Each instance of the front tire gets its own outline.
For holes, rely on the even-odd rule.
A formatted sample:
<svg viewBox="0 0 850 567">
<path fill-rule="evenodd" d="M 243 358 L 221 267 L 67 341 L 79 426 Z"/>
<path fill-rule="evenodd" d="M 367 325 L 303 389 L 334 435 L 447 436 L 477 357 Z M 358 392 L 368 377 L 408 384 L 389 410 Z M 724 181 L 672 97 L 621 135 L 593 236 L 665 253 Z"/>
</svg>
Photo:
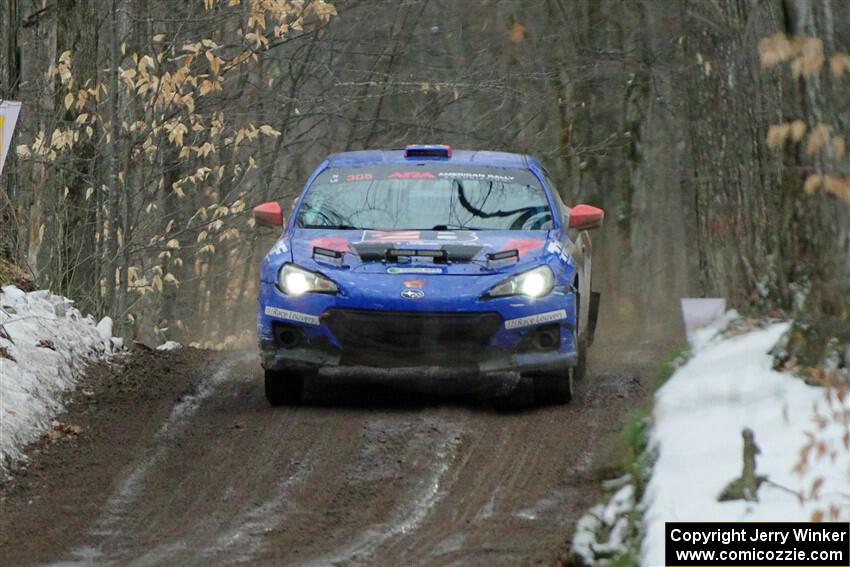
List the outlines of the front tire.
<svg viewBox="0 0 850 567">
<path fill-rule="evenodd" d="M 265 369 L 265 392 L 266 398 L 272 406 L 281 406 L 288 405 L 293 406 L 302 404 L 303 398 L 304 384 L 305 380 L 303 375 L 293 371 L 269 370 Z"/>
<path fill-rule="evenodd" d="M 585 378 L 587 371 L 587 352 L 588 350 L 586 337 L 581 337 L 577 342 L 577 362 L 572 371 L 572 375 L 575 381 L 580 381 Z"/>
<path fill-rule="evenodd" d="M 559 372 L 545 373 L 533 376 L 535 399 L 537 405 L 563 405 L 568 403 L 572 400 L 574 391 L 574 369 L 566 368 Z"/>
</svg>

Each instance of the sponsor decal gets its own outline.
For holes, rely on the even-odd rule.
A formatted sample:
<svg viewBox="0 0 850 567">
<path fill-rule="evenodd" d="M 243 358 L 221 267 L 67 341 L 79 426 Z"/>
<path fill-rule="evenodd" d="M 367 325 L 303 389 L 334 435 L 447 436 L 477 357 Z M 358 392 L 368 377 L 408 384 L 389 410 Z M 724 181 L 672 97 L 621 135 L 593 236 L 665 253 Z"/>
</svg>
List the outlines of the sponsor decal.
<svg viewBox="0 0 850 567">
<path fill-rule="evenodd" d="M 424 291 L 417 289 L 407 289 L 401 292 L 401 297 L 408 299 L 422 299 L 425 295 Z"/>
<path fill-rule="evenodd" d="M 389 231 L 365 230 L 362 235 L 361 242 L 386 242 L 390 243 L 401 242 L 421 244 L 435 244 L 435 245 L 447 243 L 458 244 L 464 244 L 474 242 L 478 240 L 478 234 L 472 231 Z"/>
<path fill-rule="evenodd" d="M 362 242 L 399 242 L 418 241 L 422 232 L 418 231 L 372 231 L 368 230 L 363 232 Z"/>
<path fill-rule="evenodd" d="M 338 183 L 339 181 L 339 174 L 337 173 L 332 173 L 329 179 L 329 183 Z"/>
<path fill-rule="evenodd" d="M 518 253 L 521 256 L 528 252 L 543 247 L 544 241 L 540 239 L 530 238 L 524 238 L 522 239 L 510 239 L 504 243 L 500 250 L 505 251 L 516 249 Z"/>
<path fill-rule="evenodd" d="M 442 274 L 444 271 L 440 268 L 418 267 L 403 268 L 401 267 L 391 267 L 387 269 L 387 273 L 392 274 Z"/>
<path fill-rule="evenodd" d="M 438 175 L 442 178 L 472 179 L 479 180 L 509 182 L 516 180 L 515 176 L 505 175 L 500 175 L 491 173 L 475 172 L 440 172 Z"/>
<path fill-rule="evenodd" d="M 505 329 L 513 329 L 552 322 L 566 319 L 567 315 L 566 310 L 562 309 L 560 310 L 552 311 L 505 321 Z"/>
<path fill-rule="evenodd" d="M 547 245 L 547 251 L 551 253 L 557 254 L 563 262 L 569 262 L 570 258 L 570 251 L 567 247 L 563 246 L 560 242 L 552 241 Z"/>
<path fill-rule="evenodd" d="M 350 250 L 348 242 L 345 238 L 339 237 L 320 237 L 310 241 L 310 246 L 314 248 L 317 247 L 342 252 L 346 252 Z"/>
<path fill-rule="evenodd" d="M 437 176 L 430 172 L 424 171 L 396 171 L 387 176 L 388 179 L 437 179 Z"/>
<path fill-rule="evenodd" d="M 410 279 L 403 282 L 404 287 L 408 289 L 421 289 L 424 285 L 424 281 L 422 280 Z"/>
<path fill-rule="evenodd" d="M 267 306 L 264 311 L 266 315 L 282 319 L 294 321 L 307 324 L 316 325 L 320 324 L 318 316 L 305 313 L 288 310 Z"/>
<path fill-rule="evenodd" d="M 288 247 L 285 240 L 281 237 L 275 244 L 270 251 L 270 254 L 277 254 L 284 253 L 288 252 Z"/>
</svg>

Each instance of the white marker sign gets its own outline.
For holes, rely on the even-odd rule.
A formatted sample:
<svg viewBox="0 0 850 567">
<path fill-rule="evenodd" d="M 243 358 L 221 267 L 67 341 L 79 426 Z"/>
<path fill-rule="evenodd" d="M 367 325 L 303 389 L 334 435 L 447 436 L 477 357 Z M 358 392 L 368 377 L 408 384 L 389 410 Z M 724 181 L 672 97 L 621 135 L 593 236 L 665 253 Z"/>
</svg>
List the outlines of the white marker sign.
<svg viewBox="0 0 850 567">
<path fill-rule="evenodd" d="M 688 340 L 692 339 L 694 332 L 709 325 L 723 316 L 726 310 L 726 301 L 722 298 L 681 298 L 681 305 L 684 323 Z"/>
<path fill-rule="evenodd" d="M 12 141 L 12 137 L 21 106 L 21 102 L 7 101 L 0 100 L 0 173 L 2 173 L 8 151 Z"/>
</svg>

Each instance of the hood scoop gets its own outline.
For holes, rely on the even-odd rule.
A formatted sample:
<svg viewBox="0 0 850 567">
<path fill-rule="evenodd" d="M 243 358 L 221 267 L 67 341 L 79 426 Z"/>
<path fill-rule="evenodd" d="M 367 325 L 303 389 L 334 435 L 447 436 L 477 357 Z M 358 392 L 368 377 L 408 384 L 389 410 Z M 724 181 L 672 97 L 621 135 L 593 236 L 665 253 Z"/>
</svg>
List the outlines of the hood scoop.
<svg viewBox="0 0 850 567">
<path fill-rule="evenodd" d="M 352 247 L 362 261 L 382 261 L 396 263 L 407 263 L 413 258 L 430 258 L 433 263 L 437 264 L 453 262 L 470 262 L 482 252 L 484 246 L 468 245 L 445 245 L 435 248 L 402 247 L 388 246 L 383 243 L 353 243 Z"/>
</svg>

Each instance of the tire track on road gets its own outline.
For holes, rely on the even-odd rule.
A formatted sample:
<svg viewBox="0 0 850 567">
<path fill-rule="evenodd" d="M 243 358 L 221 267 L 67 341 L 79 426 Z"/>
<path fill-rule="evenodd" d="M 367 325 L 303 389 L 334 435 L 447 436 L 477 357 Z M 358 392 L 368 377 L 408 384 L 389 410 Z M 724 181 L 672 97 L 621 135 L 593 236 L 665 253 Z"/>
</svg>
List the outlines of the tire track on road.
<svg viewBox="0 0 850 567">
<path fill-rule="evenodd" d="M 142 459 L 120 483 L 118 487 L 108 499 L 100 516 L 89 531 L 90 535 L 106 539 L 99 547 L 85 546 L 70 550 L 71 559 L 54 564 L 54 566 L 88 566 L 112 561 L 108 556 L 104 556 L 102 548 L 111 542 L 119 541 L 124 533 L 120 524 L 125 521 L 129 509 L 138 498 L 144 487 L 144 482 L 150 471 L 164 459 L 171 443 L 183 430 L 204 401 L 212 396 L 216 389 L 229 378 L 237 365 L 255 358 L 247 354 L 231 357 L 219 368 L 197 386 L 196 392 L 185 396 L 174 405 L 170 414 L 153 439 L 147 453 Z"/>
<path fill-rule="evenodd" d="M 395 538 L 408 536 L 420 527 L 435 505 L 445 494 L 442 488 L 442 480 L 451 467 L 457 455 L 457 448 L 460 443 L 463 428 L 456 424 L 436 424 L 429 419 L 419 424 L 420 429 L 437 427 L 441 430 L 442 436 L 434 450 L 434 461 L 426 475 L 418 481 L 414 488 L 400 496 L 400 502 L 395 512 L 378 528 L 370 528 L 360 533 L 353 541 L 337 551 L 300 564 L 301 567 L 319 567 L 331 565 L 361 565 L 373 560 L 377 550 Z"/>
</svg>

